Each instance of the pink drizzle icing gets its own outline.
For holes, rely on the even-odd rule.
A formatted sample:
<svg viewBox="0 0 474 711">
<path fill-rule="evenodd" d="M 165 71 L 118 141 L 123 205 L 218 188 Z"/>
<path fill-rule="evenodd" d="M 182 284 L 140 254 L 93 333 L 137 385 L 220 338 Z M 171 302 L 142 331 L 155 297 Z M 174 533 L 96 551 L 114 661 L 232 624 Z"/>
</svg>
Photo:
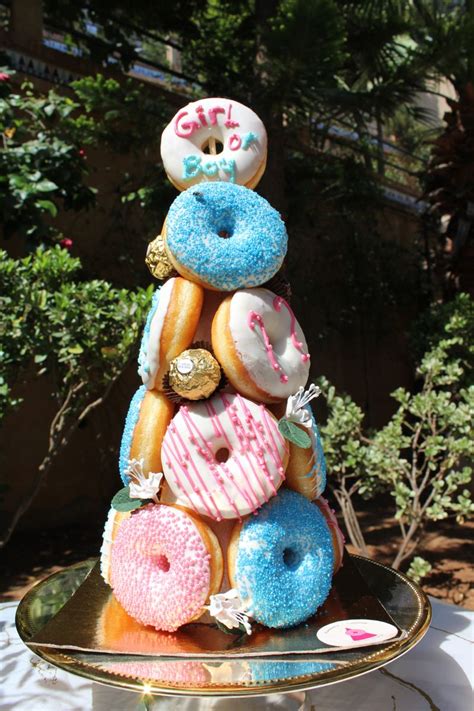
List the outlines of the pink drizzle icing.
<svg viewBox="0 0 474 711">
<path fill-rule="evenodd" d="M 309 353 L 304 353 L 303 343 L 298 340 L 296 333 L 296 318 L 290 306 L 286 300 L 279 296 L 275 296 L 273 303 L 273 308 L 279 313 L 283 304 L 286 308 L 290 316 L 290 328 L 291 340 L 293 345 L 301 354 L 301 358 L 302 362 L 307 362 L 310 358 Z"/>
<path fill-rule="evenodd" d="M 199 508 L 216 521 L 222 520 L 222 514 L 216 499 L 216 492 L 220 492 L 229 509 L 233 512 L 233 518 L 239 518 L 246 513 L 254 511 L 276 493 L 279 485 L 284 478 L 285 472 L 280 451 L 286 449 L 286 444 L 278 431 L 274 418 L 268 413 L 263 405 L 259 405 L 259 417 L 255 417 L 244 398 L 239 395 L 222 395 L 214 396 L 204 404 L 214 432 L 214 439 L 206 441 L 205 435 L 199 428 L 199 418 L 193 414 L 193 407 L 182 406 L 167 430 L 162 446 L 165 463 L 175 477 L 172 483 L 187 500 L 193 509 Z M 224 463 L 219 463 L 214 456 L 224 442 L 229 451 L 229 459 Z M 204 479 L 197 465 L 200 459 L 205 459 L 207 475 Z M 219 399 L 225 410 L 219 414 L 214 406 Z M 232 443 L 231 439 L 237 440 L 238 446 Z M 236 467 L 228 466 L 230 460 Z M 182 431 L 184 425 L 187 435 Z"/>
<path fill-rule="evenodd" d="M 259 326 L 263 338 L 268 359 L 272 367 L 275 371 L 280 372 L 280 381 L 284 383 L 288 382 L 288 376 L 283 371 L 274 354 L 272 345 L 264 325 L 263 319 L 256 311 L 250 311 L 248 317 L 248 324 L 252 331 L 255 329 L 255 323 Z"/>
<path fill-rule="evenodd" d="M 288 382 L 288 377 L 284 372 L 281 366 L 278 362 L 274 354 L 273 347 L 265 327 L 262 316 L 255 311 L 251 310 L 248 315 L 248 325 L 251 330 L 254 330 L 256 324 L 260 328 L 262 335 L 268 359 L 272 367 L 276 372 L 280 372 L 280 381 L 284 383 Z M 275 295 L 273 302 L 273 308 L 279 313 L 283 304 L 286 308 L 290 316 L 290 333 L 291 341 L 295 349 L 300 352 L 302 362 L 306 362 L 310 359 L 310 355 L 304 351 L 302 342 L 298 340 L 296 330 L 296 318 L 291 308 L 284 298 Z"/>
</svg>

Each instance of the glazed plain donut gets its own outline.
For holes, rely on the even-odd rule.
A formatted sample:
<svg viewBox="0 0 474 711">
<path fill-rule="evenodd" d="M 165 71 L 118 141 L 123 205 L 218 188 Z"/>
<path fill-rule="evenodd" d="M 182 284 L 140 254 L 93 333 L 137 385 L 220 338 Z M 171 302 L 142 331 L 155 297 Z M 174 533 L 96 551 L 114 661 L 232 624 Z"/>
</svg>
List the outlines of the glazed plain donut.
<svg viewBox="0 0 474 711">
<path fill-rule="evenodd" d="M 162 232 L 168 257 L 179 274 L 209 289 L 220 291 L 233 291 L 239 288 L 258 286 L 272 278 L 281 266 L 287 250 L 287 234 L 285 226 L 278 212 L 272 208 L 266 200 L 253 191 L 241 186 L 221 182 L 217 183 L 205 183 L 187 190 L 177 197 L 170 208 Z"/>
<path fill-rule="evenodd" d="M 163 471 L 167 482 L 180 504 L 217 521 L 230 518 L 239 518 L 257 509 L 276 493 L 284 478 L 288 455 L 287 443 L 279 433 L 274 416 L 262 405 L 258 405 L 236 394 L 218 394 L 205 401 L 182 406 L 169 425 L 162 443 L 162 457 Z"/>
<path fill-rule="evenodd" d="M 342 565 L 345 547 L 345 538 L 339 526 L 335 512 L 330 506 L 328 501 L 324 497 L 320 497 L 313 502 L 316 504 L 324 516 L 329 528 L 332 538 L 334 557 L 334 574 L 339 570 Z"/>
<path fill-rule="evenodd" d="M 257 185 L 265 169 L 267 149 L 267 137 L 264 125 L 254 112 L 238 102 L 220 98 L 207 98 L 189 104 L 178 112 L 163 132 L 161 142 L 161 154 L 165 170 L 169 179 L 178 190 L 185 190 L 191 186 L 204 181 L 227 181 L 253 188 Z"/>
<path fill-rule="evenodd" d="M 112 547 L 110 581 L 115 596 L 127 613 L 142 624 L 151 625 L 157 629 L 171 632 L 201 615 L 210 595 L 215 594 L 220 588 L 223 572 L 222 553 L 216 537 L 208 526 L 191 514 L 173 506 L 150 504 L 137 510 L 121 524 Z"/>
<path fill-rule="evenodd" d="M 228 550 L 228 572 L 232 587 L 237 588 L 251 616 L 258 622 L 272 628 L 284 628 L 293 626 L 307 619 L 323 604 L 330 590 L 333 570 L 333 549 L 331 537 L 325 520 L 319 509 L 298 493 L 285 488 L 280 490 L 277 496 L 272 499 L 254 516 L 249 517 L 235 527 Z"/>
<path fill-rule="evenodd" d="M 235 389 L 250 398 L 268 403 L 273 403 L 287 398 L 307 383 L 310 366 L 310 358 L 304 335 L 287 301 L 266 289 L 258 288 L 241 290 L 228 297 L 222 302 L 215 315 L 212 327 L 212 343 L 214 351 L 229 381 Z"/>
<path fill-rule="evenodd" d="M 119 464 L 120 475 L 125 485 L 129 483 L 128 469 L 130 460 L 143 460 L 143 473 L 162 472 L 161 445 L 163 437 L 174 413 L 174 406 L 165 395 L 155 390 L 148 391 L 145 386 L 141 386 L 132 398 L 126 418 L 120 449 Z"/>
<path fill-rule="evenodd" d="M 150 311 L 147 318 L 139 354 L 139 374 L 144 384 L 150 390 L 154 388 L 158 390 L 163 390 L 162 380 L 165 373 L 168 369 L 169 363 L 192 343 L 199 322 L 204 296 L 202 288 L 195 283 L 179 277 L 172 277 L 155 293 Z"/>
<path fill-rule="evenodd" d="M 302 494 L 310 500 L 314 500 L 324 492 L 326 485 L 326 463 L 320 435 L 314 415 L 310 406 L 306 404 L 305 409 L 311 414 L 311 429 L 298 424 L 301 430 L 309 434 L 311 441 L 311 448 L 302 448 L 289 441 L 289 449 L 290 453 L 288 465 L 286 471 L 286 486 Z M 285 404 L 280 403 L 269 408 L 279 419 L 285 415 Z"/>
</svg>

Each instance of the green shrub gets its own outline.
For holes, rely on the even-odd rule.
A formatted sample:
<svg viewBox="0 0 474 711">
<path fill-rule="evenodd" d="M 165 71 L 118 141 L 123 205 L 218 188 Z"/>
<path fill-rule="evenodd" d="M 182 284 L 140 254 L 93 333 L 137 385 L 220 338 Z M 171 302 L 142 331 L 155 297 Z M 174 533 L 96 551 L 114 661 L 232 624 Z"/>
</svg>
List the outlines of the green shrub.
<svg viewBox="0 0 474 711">
<path fill-rule="evenodd" d="M 84 152 L 79 141 L 74 142 L 70 129 L 73 113 L 80 106 L 69 97 L 62 96 L 51 90 L 46 94 L 37 94 L 30 83 L 24 83 L 20 92 L 15 92 L 8 81 L 2 81 L 0 89 L 0 131 L 3 136 L 3 149 L 0 153 L 0 210 L 4 234 L 6 238 L 16 235 L 26 236 L 36 242 L 54 239 L 60 234 L 53 223 L 60 210 L 79 210 L 88 208 L 95 202 L 95 191 L 84 183 L 88 172 Z"/>
<path fill-rule="evenodd" d="M 80 261 L 70 256 L 67 251 L 58 246 L 51 249 L 38 248 L 34 254 L 19 260 L 9 258 L 5 252 L 0 252 L 0 419 L 10 407 L 20 405 L 14 389 L 16 385 L 47 373 L 53 385 L 52 397 L 56 404 L 56 413 L 50 424 L 49 443 L 30 497 L 26 497 L 7 532 L 5 540 L 9 538 L 15 524 L 31 503 L 57 454 L 66 446 L 77 426 L 93 409 L 101 405 L 131 356 L 150 303 L 153 287 L 131 291 L 113 288 L 109 283 L 99 280 L 81 281 Z"/>
<path fill-rule="evenodd" d="M 387 424 L 377 432 L 365 432 L 363 426 L 363 411 L 347 396 L 337 395 L 334 388 L 324 378 L 321 383 L 329 409 L 329 417 L 322 430 L 331 486 L 340 505 L 351 542 L 361 551 L 366 553 L 366 546 L 355 508 L 356 494 L 368 499 L 380 492 L 389 492 L 393 499 L 393 513 L 399 525 L 400 534 L 398 550 L 392 563 L 395 568 L 416 552 L 427 523 L 453 517 L 460 523 L 474 512 L 469 486 L 471 480 L 474 451 L 474 384 L 464 384 L 472 379 L 472 359 L 468 358 L 471 346 L 469 335 L 471 330 L 465 317 L 466 312 L 472 313 L 472 303 L 465 294 L 457 299 L 463 315 L 453 306 L 444 329 L 444 335 L 424 355 L 417 369 L 419 389 L 413 393 L 401 387 L 391 394 L 398 407 Z M 418 577 L 429 568 L 418 557 L 415 573 Z"/>
</svg>

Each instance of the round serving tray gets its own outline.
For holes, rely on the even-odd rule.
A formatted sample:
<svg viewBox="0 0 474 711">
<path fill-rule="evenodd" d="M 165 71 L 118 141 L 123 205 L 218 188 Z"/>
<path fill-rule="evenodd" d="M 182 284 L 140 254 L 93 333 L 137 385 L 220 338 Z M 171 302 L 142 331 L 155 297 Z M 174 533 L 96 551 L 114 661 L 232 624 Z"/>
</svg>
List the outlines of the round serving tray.
<svg viewBox="0 0 474 711">
<path fill-rule="evenodd" d="M 371 590 L 379 599 L 398 626 L 408 633 L 404 639 L 350 652 L 321 655 L 300 655 L 286 658 L 244 659 L 240 658 L 208 659 L 145 658 L 57 651 L 44 647 L 35 647 L 34 651 L 47 662 L 59 668 L 96 682 L 141 693 L 192 696 L 251 696 L 298 691 L 348 680 L 379 668 L 410 650 L 420 641 L 428 629 L 431 618 L 430 603 L 421 589 L 401 573 L 374 561 L 358 556 L 351 557 Z M 16 622 L 19 635 L 25 643 L 53 617 L 80 585 L 96 561 L 86 561 L 54 574 L 34 586 L 21 601 L 17 611 Z"/>
</svg>

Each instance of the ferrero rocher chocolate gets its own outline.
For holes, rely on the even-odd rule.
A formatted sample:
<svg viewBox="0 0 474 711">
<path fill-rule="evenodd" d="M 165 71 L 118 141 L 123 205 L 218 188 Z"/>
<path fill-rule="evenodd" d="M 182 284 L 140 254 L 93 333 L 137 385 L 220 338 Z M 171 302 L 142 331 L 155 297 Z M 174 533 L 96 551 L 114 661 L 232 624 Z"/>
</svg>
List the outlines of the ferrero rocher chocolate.
<svg viewBox="0 0 474 711">
<path fill-rule="evenodd" d="M 192 400 L 198 400 L 207 398 L 216 390 L 221 378 L 221 370 L 219 364 L 209 351 L 203 348 L 197 348 L 184 351 L 170 363 L 169 374 L 169 383 L 172 389 L 181 397 Z"/>
<path fill-rule="evenodd" d="M 167 279 L 174 272 L 174 268 L 168 258 L 165 248 L 163 237 L 159 234 L 148 246 L 145 262 L 151 273 L 154 277 L 160 280 Z"/>
</svg>

